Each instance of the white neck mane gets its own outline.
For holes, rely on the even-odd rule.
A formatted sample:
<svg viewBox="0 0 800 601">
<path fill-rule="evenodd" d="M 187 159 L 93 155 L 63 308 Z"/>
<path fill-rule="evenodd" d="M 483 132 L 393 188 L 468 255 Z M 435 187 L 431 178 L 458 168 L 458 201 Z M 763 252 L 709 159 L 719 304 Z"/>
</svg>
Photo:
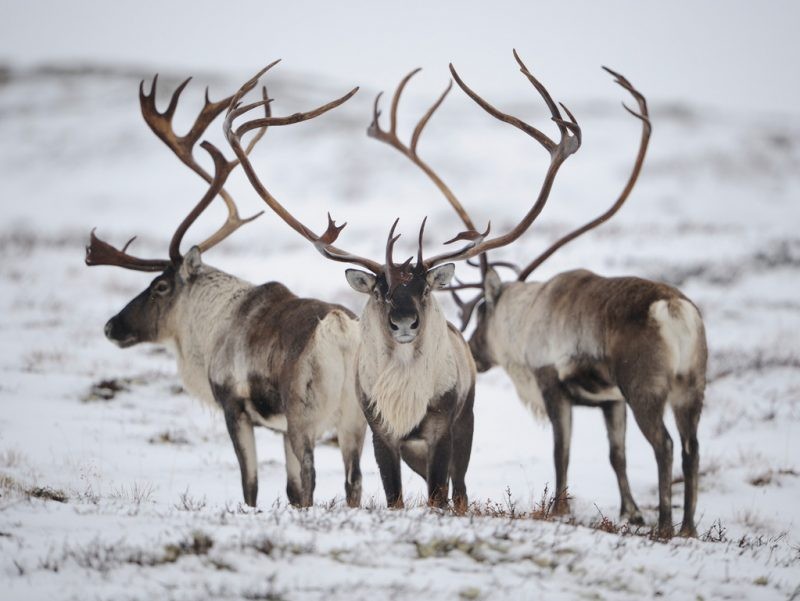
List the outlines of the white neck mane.
<svg viewBox="0 0 800 601">
<path fill-rule="evenodd" d="M 437 302 L 431 297 L 424 331 L 416 342 L 405 344 L 387 344 L 380 316 L 368 304 L 362 316 L 362 343 L 359 355 L 359 379 L 371 406 L 375 409 L 388 433 L 399 438 L 407 434 L 423 420 L 430 402 L 457 385 L 458 369 L 446 321 Z"/>
</svg>

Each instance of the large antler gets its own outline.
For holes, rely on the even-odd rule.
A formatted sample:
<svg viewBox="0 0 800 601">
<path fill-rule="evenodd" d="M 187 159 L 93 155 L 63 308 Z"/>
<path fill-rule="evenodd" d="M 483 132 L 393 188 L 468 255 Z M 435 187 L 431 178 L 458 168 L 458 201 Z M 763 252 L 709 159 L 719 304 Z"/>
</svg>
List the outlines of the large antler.
<svg viewBox="0 0 800 601">
<path fill-rule="evenodd" d="M 472 231 L 476 229 L 470 217 L 452 191 L 436 173 L 418 156 L 417 149 L 418 142 L 425 127 L 435 112 L 443 102 L 452 88 L 452 80 L 444 91 L 417 123 L 413 131 L 409 146 L 402 143 L 397 134 L 397 112 L 400 99 L 405 87 L 410 79 L 422 69 L 417 68 L 406 75 L 399 84 L 392 99 L 390 111 L 390 126 L 388 131 L 381 128 L 379 120 L 381 115 L 379 105 L 383 92 L 379 93 L 375 98 L 373 110 L 373 119 L 367 131 L 368 135 L 391 146 L 399 151 L 423 171 L 433 182 L 446 198 L 467 228 Z"/>
<path fill-rule="evenodd" d="M 523 281 L 537 268 L 554 253 L 564 245 L 608 220 L 620 209 L 629 196 L 637 181 L 642 168 L 652 129 L 645 97 L 622 75 L 606 67 L 601 67 L 614 77 L 616 82 L 630 93 L 638 103 L 640 113 L 635 112 L 623 103 L 623 108 L 642 122 L 642 129 L 639 149 L 630 175 L 625 186 L 616 201 L 607 211 L 556 241 L 523 269 L 519 271 L 518 280 Z"/>
<path fill-rule="evenodd" d="M 605 212 L 594 219 L 557 240 L 523 269 L 506 262 L 497 262 L 498 266 L 508 267 L 516 272 L 518 280 L 523 281 L 537 268 L 561 247 L 585 233 L 603 223 L 617 213 L 629 196 L 638 178 L 642 168 L 652 129 L 646 99 L 624 76 L 606 67 L 602 68 L 613 76 L 616 82 L 630 93 L 636 101 L 639 107 L 638 114 L 623 103 L 623 108 L 642 122 L 642 129 L 639 149 L 630 175 L 623 190 L 612 206 Z M 482 290 L 475 298 L 467 302 L 461 300 L 454 290 L 469 288 L 482 288 L 482 282 L 475 284 L 462 284 L 452 287 L 454 298 L 459 307 L 462 320 L 462 331 L 466 329 L 474 309 L 483 296 Z"/>
<path fill-rule="evenodd" d="M 186 232 L 217 195 L 223 196 L 229 209 L 228 219 L 218 230 L 198 246 L 203 253 L 220 242 L 246 223 L 258 217 L 259 213 L 247 219 L 241 219 L 232 198 L 222 189 L 231 171 L 239 164 L 238 160 L 228 162 L 216 147 L 207 141 L 201 142 L 201 147 L 211 155 L 214 166 L 214 175 L 208 174 L 195 160 L 192 152 L 195 144 L 213 120 L 230 103 L 231 97 L 216 103 L 210 102 L 206 88 L 205 104 L 188 133 L 183 136 L 177 136 L 172 127 L 172 121 L 181 93 L 191 78 L 184 81 L 174 92 L 167 109 L 162 113 L 155 108 L 156 74 L 149 94 L 144 94 L 144 81 L 140 85 L 140 102 L 144 118 L 154 133 L 167 144 L 183 162 L 209 183 L 209 188 L 201 199 L 179 225 L 173 235 L 169 248 L 170 260 L 154 259 L 142 259 L 127 253 L 127 249 L 136 237 L 132 238 L 119 250 L 96 236 L 93 229 L 86 250 L 85 263 L 90 266 L 104 265 L 117 266 L 140 271 L 162 271 L 171 265 L 179 264 L 182 259 L 180 244 Z M 245 152 L 249 153 L 267 130 L 265 125 L 251 139 Z M 265 104 L 265 112 L 269 116 L 269 105 Z"/>
<path fill-rule="evenodd" d="M 207 87 L 205 94 L 205 102 L 193 125 L 185 135 L 180 136 L 175 132 L 172 122 L 181 94 L 190 81 L 191 77 L 182 82 L 175 90 L 165 111 L 159 112 L 155 103 L 158 74 L 153 80 L 149 94 L 144 92 L 144 80 L 140 84 L 139 94 L 141 111 L 144 119 L 150 128 L 174 153 L 184 164 L 211 185 L 213 177 L 194 159 L 193 152 L 194 146 L 214 119 L 231 104 L 232 96 L 216 102 L 210 101 Z M 228 209 L 228 217 L 222 227 L 198 245 L 201 251 L 207 251 L 243 225 L 258 217 L 260 213 L 245 219 L 240 217 L 234 200 L 224 188 L 219 191 Z M 179 228 L 181 236 L 173 239 L 170 246 L 170 256 L 173 261 L 181 260 L 179 248 L 182 236 L 188 227 Z M 265 132 L 266 128 L 262 128 L 250 143 L 249 151 Z M 265 111 L 269 112 L 269 107 L 265 104 Z"/>
<path fill-rule="evenodd" d="M 573 115 L 564 105 L 560 104 L 567 116 L 568 120 L 563 118 L 557 104 L 553 100 L 546 88 L 532 75 L 515 50 L 513 54 L 522 72 L 540 95 L 550 111 L 552 119 L 559 129 L 560 139 L 556 142 L 536 128 L 511 115 L 501 112 L 481 97 L 462 81 L 452 64 L 450 64 L 450 71 L 457 83 L 474 101 L 491 115 L 500 120 L 516 127 L 536 140 L 550 153 L 551 160 L 535 203 L 519 223 L 510 231 L 500 236 L 486 240 L 488 232 L 481 234 L 474 231 L 463 233 L 447 243 L 466 238 L 471 242 L 460 250 L 435 256 L 425 261 L 426 268 L 430 268 L 445 261 L 464 260 L 509 244 L 516 240 L 527 230 L 543 209 L 546 203 L 559 168 L 568 157 L 577 151 L 581 143 L 581 130 Z"/>
<path fill-rule="evenodd" d="M 313 119 L 344 103 L 358 91 L 358 87 L 339 98 L 308 112 L 294 114 L 287 117 L 274 117 L 270 116 L 245 122 L 234 129 L 233 124 L 234 120 L 254 109 L 268 104 L 270 99 L 265 98 L 260 101 L 240 105 L 241 98 L 256 86 L 259 78 L 280 61 L 274 61 L 245 83 L 233 97 L 225 119 L 223 128 L 227 139 L 239 160 L 252 186 L 268 206 L 285 222 L 298 233 L 311 242 L 319 252 L 331 260 L 358 264 L 377 274 L 382 273 L 382 266 L 377 262 L 348 253 L 332 245 L 345 225 L 337 226 L 329 214 L 327 229 L 320 237 L 289 213 L 283 205 L 271 194 L 258 177 L 241 144 L 241 137 L 249 131 L 262 127 L 288 125 Z"/>
</svg>

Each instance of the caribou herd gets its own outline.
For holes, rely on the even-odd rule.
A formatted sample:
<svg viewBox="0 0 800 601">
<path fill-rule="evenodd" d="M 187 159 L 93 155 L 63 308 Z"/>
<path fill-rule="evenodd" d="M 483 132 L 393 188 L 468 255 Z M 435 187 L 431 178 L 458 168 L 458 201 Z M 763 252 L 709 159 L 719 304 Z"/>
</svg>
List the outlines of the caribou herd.
<svg viewBox="0 0 800 601">
<path fill-rule="evenodd" d="M 344 462 L 346 501 L 353 508 L 361 504 L 360 459 L 367 426 L 371 429 L 374 452 L 389 507 L 403 508 L 402 461 L 427 481 L 429 505 L 462 513 L 469 509 L 466 481 L 472 446 L 476 376 L 498 364 L 506 371 L 523 403 L 538 417 L 550 419 L 554 433 L 555 511 L 568 514 L 567 477 L 573 404 L 601 408 L 608 433 L 610 461 L 618 479 L 622 516 L 634 524 L 645 523 L 630 490 L 626 472 L 625 435 L 627 406 L 654 452 L 658 470 L 659 509 L 657 535 L 672 537 L 671 492 L 672 440 L 664 424 L 665 405 L 672 407 L 680 437 L 684 487 L 683 536 L 696 536 L 694 517 L 698 484 L 698 424 L 704 396 L 707 353 L 703 322 L 697 307 L 675 287 L 635 277 L 605 277 L 580 269 L 559 274 L 545 281 L 526 281 L 532 272 L 558 248 L 609 219 L 629 197 L 643 165 L 651 129 L 646 99 L 622 75 L 606 69 L 635 100 L 639 110 L 625 109 L 641 123 L 641 141 L 629 179 L 613 205 L 603 214 L 563 237 L 524 267 L 489 260 L 488 252 L 513 243 L 529 228 L 545 206 L 561 165 L 581 147 L 581 129 L 572 113 L 553 98 L 514 52 L 519 69 L 543 100 L 559 133 L 557 141 L 512 115 L 500 111 L 465 84 L 451 63 L 450 71 L 457 85 L 487 113 L 533 137 L 549 154 L 551 161 L 530 209 L 513 228 L 491 238 L 489 226 L 478 229 L 454 193 L 416 151 L 423 130 L 452 87 L 452 82 L 416 124 L 407 144 L 397 134 L 397 112 L 403 91 L 416 70 L 402 79 L 391 101 L 388 130 L 380 126 L 380 94 L 376 99 L 368 135 L 395 148 L 428 176 L 465 227 L 452 235 L 453 250 L 428 257 L 423 253 L 425 220 L 420 224 L 417 257 L 396 263 L 393 255 L 398 219 L 374 224 L 389 230 L 382 260 L 362 257 L 334 245 L 343 230 L 328 215 L 328 226 L 320 236 L 298 220 L 270 193 L 251 162 L 250 153 L 268 128 L 312 120 L 345 103 L 359 88 L 316 109 L 283 117 L 273 115 L 265 86 L 258 101 L 243 102 L 276 60 L 228 98 L 206 102 L 187 134 L 177 135 L 171 122 L 188 79 L 176 89 L 163 113 L 155 107 L 157 76 L 147 92 L 144 81 L 140 87 L 140 105 L 146 124 L 187 166 L 207 182 L 208 189 L 174 232 L 166 259 L 141 259 L 102 240 L 92 232 L 86 252 L 86 265 L 111 265 L 158 274 L 148 287 L 105 324 L 105 335 L 121 348 L 150 341 L 173 349 L 183 384 L 192 395 L 221 408 L 240 468 L 244 502 L 256 506 L 258 481 L 254 426 L 263 426 L 283 434 L 288 502 L 303 508 L 312 505 L 315 485 L 314 446 L 323 434 L 335 429 Z M 268 208 L 327 259 L 361 267 L 345 269 L 347 283 L 367 298 L 359 316 L 344 306 L 297 296 L 279 281 L 255 285 L 203 263 L 203 253 L 258 216 L 242 218 L 224 183 L 238 165 Z M 188 229 L 218 196 L 227 205 L 228 219 L 213 235 L 183 253 L 180 245 Z M 210 124 L 221 115 L 231 157 L 203 138 Z M 460 309 L 460 328 L 448 322 L 435 294 L 452 293 Z M 457 262 L 476 268 L 478 282 L 453 281 Z M 193 156 L 197 142 L 210 158 L 214 173 L 207 172 Z M 457 292 L 474 287 L 478 294 L 467 302 Z M 499 269 L 513 271 L 513 281 L 501 281 Z M 476 315 L 469 342 L 462 336 Z"/>
</svg>

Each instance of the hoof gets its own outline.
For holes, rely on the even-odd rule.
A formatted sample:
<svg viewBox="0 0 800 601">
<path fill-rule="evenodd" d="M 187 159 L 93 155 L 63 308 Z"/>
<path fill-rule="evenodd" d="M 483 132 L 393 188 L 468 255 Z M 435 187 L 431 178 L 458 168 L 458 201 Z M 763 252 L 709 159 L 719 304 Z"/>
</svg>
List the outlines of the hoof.
<svg viewBox="0 0 800 601">
<path fill-rule="evenodd" d="M 571 512 L 570 504 L 568 500 L 560 500 L 553 504 L 551 514 L 554 516 L 562 516 L 569 515 Z"/>
<path fill-rule="evenodd" d="M 668 540 L 674 537 L 674 528 L 671 523 L 668 525 L 661 525 L 656 529 L 654 534 L 655 538 L 663 540 Z"/>
<path fill-rule="evenodd" d="M 625 520 L 629 525 L 636 526 L 644 526 L 645 522 L 641 513 L 637 512 L 633 513 L 621 513 L 621 519 Z"/>
<path fill-rule="evenodd" d="M 686 538 L 697 538 L 697 533 L 696 528 L 692 525 L 682 525 L 682 526 L 679 532 L 679 536 Z"/>
</svg>

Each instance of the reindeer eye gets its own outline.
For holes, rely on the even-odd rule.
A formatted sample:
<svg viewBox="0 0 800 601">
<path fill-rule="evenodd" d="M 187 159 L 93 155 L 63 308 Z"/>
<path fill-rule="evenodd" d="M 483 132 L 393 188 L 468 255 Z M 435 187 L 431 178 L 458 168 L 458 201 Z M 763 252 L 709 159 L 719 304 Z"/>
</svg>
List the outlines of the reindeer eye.
<svg viewBox="0 0 800 601">
<path fill-rule="evenodd" d="M 170 284 L 164 280 L 160 280 L 154 285 L 153 290 L 156 294 L 162 295 L 167 293 L 170 289 Z"/>
</svg>

